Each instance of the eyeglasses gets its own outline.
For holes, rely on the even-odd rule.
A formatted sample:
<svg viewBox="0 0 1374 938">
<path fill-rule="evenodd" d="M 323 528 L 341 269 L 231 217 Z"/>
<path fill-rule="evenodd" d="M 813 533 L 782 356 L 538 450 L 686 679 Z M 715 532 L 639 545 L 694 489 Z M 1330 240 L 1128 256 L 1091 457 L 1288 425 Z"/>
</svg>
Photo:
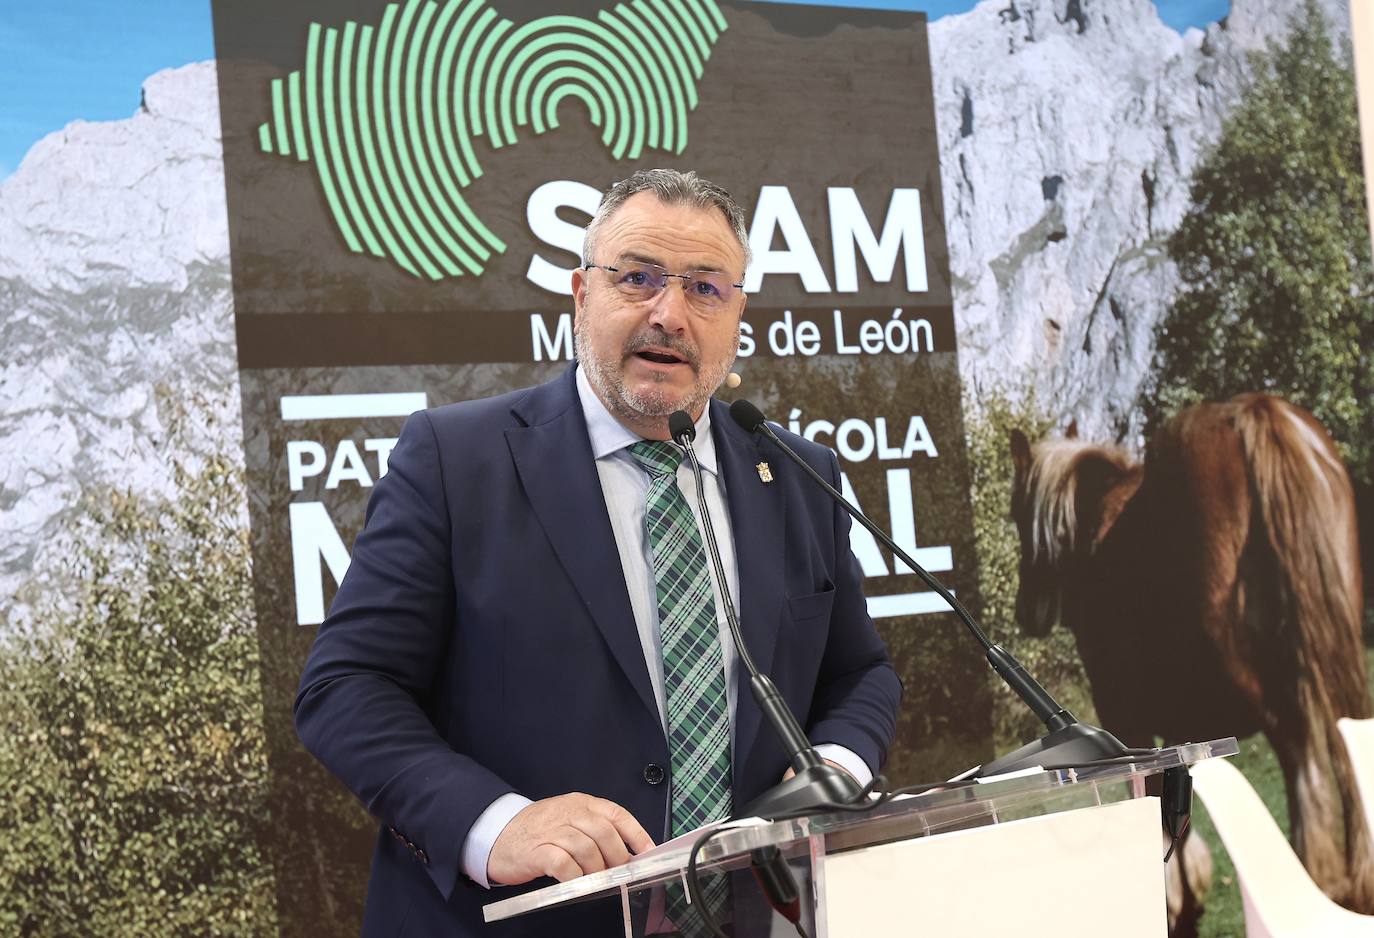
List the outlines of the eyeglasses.
<svg viewBox="0 0 1374 938">
<path fill-rule="evenodd" d="M 725 273 L 714 271 L 689 271 L 683 274 L 675 274 L 656 264 L 640 263 L 624 263 L 619 267 L 594 264 L 585 264 L 583 270 L 595 268 L 608 272 L 612 277 L 613 284 L 622 295 L 634 302 L 650 300 L 666 287 L 669 278 L 680 279 L 687 298 L 691 305 L 704 311 L 717 309 L 726 305 L 734 298 L 736 289 L 743 289 L 743 282 L 736 283 Z"/>
</svg>

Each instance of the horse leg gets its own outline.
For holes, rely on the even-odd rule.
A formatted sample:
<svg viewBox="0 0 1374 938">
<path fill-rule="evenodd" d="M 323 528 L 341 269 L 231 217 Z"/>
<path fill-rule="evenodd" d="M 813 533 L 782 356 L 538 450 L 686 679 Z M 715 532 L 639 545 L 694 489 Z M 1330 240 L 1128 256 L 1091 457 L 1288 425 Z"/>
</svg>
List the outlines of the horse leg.
<svg viewBox="0 0 1374 938">
<path fill-rule="evenodd" d="M 1184 835 L 1178 848 L 1166 865 L 1166 903 L 1170 938 L 1194 938 L 1198 933 L 1199 921 L 1205 909 L 1205 899 L 1213 883 L 1213 859 L 1209 848 L 1201 836 L 1197 836 L 1189 829 Z M 1166 831 L 1164 835 L 1165 850 L 1170 845 L 1170 839 Z"/>
<path fill-rule="evenodd" d="M 1335 901 L 1352 910 L 1366 914 L 1374 913 L 1374 851 L 1348 754 L 1333 722 L 1322 726 L 1311 720 L 1304 726 L 1301 740 L 1287 752 L 1281 751 L 1273 737 L 1287 784 L 1293 847 L 1316 884 Z"/>
<path fill-rule="evenodd" d="M 1206 900 L 1214 881 L 1214 865 L 1211 851 L 1202 836 L 1195 836 L 1190 826 L 1184 833 L 1165 868 L 1167 920 L 1170 938 L 1197 938 Z M 1098 706 L 1098 715 L 1104 726 L 1109 726 L 1127 746 L 1149 747 L 1154 745 L 1155 736 L 1132 716 L 1139 708 L 1117 708 L 1110 699 L 1103 699 Z M 1147 794 L 1159 797 L 1162 793 L 1162 776 L 1156 776 L 1146 781 Z M 1172 843 L 1169 833 L 1162 830 L 1162 851 L 1167 852 Z"/>
<path fill-rule="evenodd" d="M 1354 787 L 1350 765 L 1334 725 L 1327 727 L 1304 722 L 1296 732 L 1291 725 L 1267 733 L 1277 755 L 1285 777 L 1292 846 L 1315 884 L 1335 902 L 1359 912 L 1374 912 L 1369 836 Z"/>
<path fill-rule="evenodd" d="M 1328 750 L 1331 754 L 1330 777 L 1334 780 L 1340 805 L 1344 813 L 1344 844 L 1349 886 L 1344 905 L 1352 910 L 1365 914 L 1374 914 L 1374 844 L 1348 752 L 1336 726 L 1332 723 L 1326 727 Z"/>
</svg>

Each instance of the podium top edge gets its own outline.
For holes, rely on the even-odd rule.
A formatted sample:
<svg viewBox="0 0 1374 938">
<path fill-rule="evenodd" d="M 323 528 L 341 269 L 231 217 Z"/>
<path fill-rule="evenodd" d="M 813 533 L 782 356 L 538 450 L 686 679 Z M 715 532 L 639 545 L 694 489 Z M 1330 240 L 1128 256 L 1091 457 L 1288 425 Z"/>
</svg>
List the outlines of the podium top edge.
<svg viewBox="0 0 1374 938">
<path fill-rule="evenodd" d="M 1163 748 L 1141 756 L 1107 763 L 1057 768 L 987 780 L 940 783 L 928 791 L 891 800 L 869 812 L 836 812 L 735 827 L 713 838 L 697 856 L 700 869 L 730 868 L 733 859 L 743 863 L 751 850 L 769 846 L 784 848 L 795 842 L 841 834 L 846 848 L 861 845 L 865 828 L 872 830 L 874 843 L 894 839 L 893 831 L 905 825 L 913 830 L 895 837 L 928 836 L 980 823 L 999 823 L 999 815 L 1040 804 L 1050 813 L 1080 806 L 1072 803 L 1075 793 L 1091 790 L 1095 800 L 1126 800 L 1143 795 L 1143 787 L 1133 783 L 1176 767 L 1237 755 L 1240 747 L 1235 736 Z M 687 864 L 692 842 L 688 841 L 671 851 L 657 851 L 619 866 L 487 904 L 483 909 L 485 922 L 499 921 L 551 906 L 615 895 L 623 888 L 646 888 L 678 877 Z"/>
</svg>

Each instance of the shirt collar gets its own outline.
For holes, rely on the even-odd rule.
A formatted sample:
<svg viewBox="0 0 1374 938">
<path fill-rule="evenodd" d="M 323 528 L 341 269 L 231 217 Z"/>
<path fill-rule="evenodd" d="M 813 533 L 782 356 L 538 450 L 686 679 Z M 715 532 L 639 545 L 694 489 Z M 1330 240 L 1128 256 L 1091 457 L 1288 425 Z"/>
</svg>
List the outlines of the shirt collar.
<svg viewBox="0 0 1374 938">
<path fill-rule="evenodd" d="M 592 388 L 583 368 L 579 365 L 576 372 L 576 385 L 588 432 L 594 458 L 598 460 L 612 455 L 635 443 L 640 442 L 642 438 L 624 426 L 605 406 Z M 693 442 L 698 461 L 703 470 L 713 475 L 717 474 L 716 452 L 710 424 L 710 408 L 709 401 L 695 425 L 696 436 Z"/>
</svg>

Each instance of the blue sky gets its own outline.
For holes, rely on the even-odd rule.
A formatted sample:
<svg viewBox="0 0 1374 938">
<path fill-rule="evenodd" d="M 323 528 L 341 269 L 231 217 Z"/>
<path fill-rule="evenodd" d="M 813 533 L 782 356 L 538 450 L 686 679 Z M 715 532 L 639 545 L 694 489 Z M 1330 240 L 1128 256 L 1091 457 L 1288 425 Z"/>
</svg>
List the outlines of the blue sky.
<svg viewBox="0 0 1374 938">
<path fill-rule="evenodd" d="M 128 117 L 138 108 L 143 80 L 160 69 L 213 58 L 210 0 L 4 0 L 0 5 L 0 179 L 12 172 L 33 143 L 75 119 L 108 120 Z"/>
<path fill-rule="evenodd" d="M 0 180 L 12 173 L 30 147 L 40 138 L 76 119 L 109 120 L 129 117 L 138 107 L 143 80 L 157 70 L 213 58 L 210 0 L 136 0 L 121 3 L 104 0 L 6 0 L 0 10 L 0 160 Z M 1229 10 L 1229 0 L 1155 0 L 1164 21 L 1179 31 L 1218 20 Z M 972 8 L 977 0 L 822 0 L 829 5 L 924 11 L 933 19 Z"/>
</svg>

